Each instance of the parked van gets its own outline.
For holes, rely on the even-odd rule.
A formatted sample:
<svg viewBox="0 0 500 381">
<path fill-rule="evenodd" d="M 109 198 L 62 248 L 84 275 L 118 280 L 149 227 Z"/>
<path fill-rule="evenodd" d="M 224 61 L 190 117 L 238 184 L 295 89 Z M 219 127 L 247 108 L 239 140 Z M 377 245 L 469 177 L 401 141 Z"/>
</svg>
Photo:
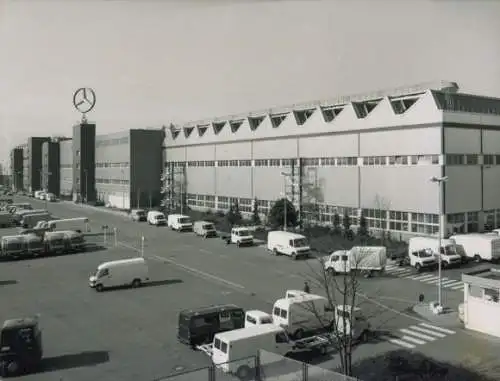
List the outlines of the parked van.
<svg viewBox="0 0 500 381">
<path fill-rule="evenodd" d="M 451 236 L 450 239 L 454 241 L 459 252 L 463 252 L 468 258 L 478 262 L 482 260 L 494 262 L 500 260 L 500 237 L 492 234 L 486 234 L 472 233 L 470 234 L 459 234 Z"/>
<path fill-rule="evenodd" d="M 147 216 L 145 210 L 141 209 L 134 209 L 130 211 L 130 216 L 131 221 L 140 222 L 145 221 L 147 220 Z"/>
<path fill-rule="evenodd" d="M 0 240 L 0 252 L 2 257 L 9 258 L 18 258 L 23 256 L 24 252 L 24 236 L 3 236 Z"/>
<path fill-rule="evenodd" d="M 273 320 L 271 315 L 265 312 L 258 310 L 251 310 L 246 312 L 245 317 L 245 328 L 253 326 L 255 326 L 267 324 L 272 324 Z"/>
<path fill-rule="evenodd" d="M 323 296 L 303 293 L 297 296 L 279 299 L 274 303 L 272 316 L 274 324 L 279 325 L 286 329 L 289 335 L 296 339 L 302 339 L 306 333 L 323 329 L 329 326 L 333 322 L 334 314 L 327 299 Z"/>
<path fill-rule="evenodd" d="M 252 246 L 254 243 L 254 238 L 250 231 L 247 227 L 235 227 L 231 229 L 231 233 L 230 237 L 226 238 L 226 243 L 229 244 L 233 243 L 237 245 L 238 247 L 247 245 L 248 246 Z"/>
<path fill-rule="evenodd" d="M 439 256 L 438 252 L 440 252 L 441 259 L 443 267 L 458 266 L 462 263 L 462 256 L 457 252 L 455 242 L 451 240 L 447 239 L 441 239 L 441 247 L 438 251 L 439 243 L 439 238 L 431 237 L 412 237 L 409 241 L 409 252 L 415 252 L 425 250 L 432 254 L 439 262 Z"/>
<path fill-rule="evenodd" d="M 216 334 L 213 341 L 212 350 L 212 360 L 223 372 L 233 374 L 240 380 L 252 380 L 255 367 L 255 360 L 259 350 L 263 350 L 284 356 L 293 352 L 295 347 L 293 341 L 290 340 L 283 328 L 270 324 L 243 328 Z"/>
<path fill-rule="evenodd" d="M 177 338 L 180 342 L 194 347 L 197 345 L 212 343 L 215 334 L 221 332 L 242 328 L 244 327 L 245 311 L 241 308 L 235 305 L 230 304 L 210 306 L 194 309 L 183 310 L 179 314 Z"/>
<path fill-rule="evenodd" d="M 25 249 L 25 255 L 29 257 L 34 257 L 39 256 L 45 254 L 45 252 L 44 243 L 42 237 L 39 236 L 35 234 L 25 234 L 27 235 L 23 235 L 24 239 Z"/>
<path fill-rule="evenodd" d="M 52 254 L 65 253 L 67 245 L 66 242 L 67 238 L 65 232 L 59 232 L 61 231 L 53 232 L 45 232 L 44 241 L 44 245 L 46 254 Z"/>
<path fill-rule="evenodd" d="M 33 209 L 30 203 L 14 203 L 10 205 L 9 205 L 7 210 L 11 213 L 14 214 L 16 211 L 21 210 L 31 210 Z"/>
<path fill-rule="evenodd" d="M 184 215 L 180 214 L 171 214 L 169 215 L 168 216 L 168 221 L 167 223 L 169 228 L 173 230 L 179 231 L 189 231 L 193 230 L 193 224 L 189 216 Z"/>
<path fill-rule="evenodd" d="M 37 225 L 38 221 L 48 221 L 53 217 L 48 213 L 38 213 L 34 214 L 28 214 L 24 215 L 21 221 L 21 226 L 24 228 L 32 228 Z"/>
<path fill-rule="evenodd" d="M 38 190 L 34 192 L 34 198 L 38 199 L 42 199 L 42 195 L 43 195 L 46 193 L 42 190 Z"/>
<path fill-rule="evenodd" d="M 157 226 L 166 225 L 166 221 L 165 216 L 162 212 L 156 211 L 149 211 L 147 215 L 147 220 L 148 224 Z"/>
<path fill-rule="evenodd" d="M 44 214 L 48 213 L 48 211 L 44 209 L 36 209 L 32 210 L 16 210 L 16 211 L 13 215 L 13 220 L 16 225 L 20 225 L 22 219 L 25 215 L 30 214 Z"/>
<path fill-rule="evenodd" d="M 52 220 L 48 222 L 48 228 L 53 231 L 74 231 L 80 233 L 89 232 L 91 231 L 90 222 L 88 218 L 84 217 L 78 218 L 64 219 L 56 220 Z"/>
<path fill-rule="evenodd" d="M 0 228 L 11 227 L 13 224 L 13 218 L 11 214 L 9 212 L 5 211 L 0 211 Z"/>
<path fill-rule="evenodd" d="M 352 271 L 357 271 L 363 273 L 368 277 L 377 272 L 384 272 L 387 260 L 386 251 L 386 247 L 367 246 L 365 247 L 356 246 L 347 251 L 348 250 L 341 250 L 333 252 L 324 263 L 325 270 L 333 274 L 339 273 L 344 274 L 350 273 Z"/>
<path fill-rule="evenodd" d="M 193 230 L 196 235 L 201 236 L 204 238 L 212 237 L 216 237 L 217 236 L 217 232 L 213 223 L 212 222 L 204 221 L 196 221 L 193 226 Z"/>
<path fill-rule="evenodd" d="M 288 255 L 295 259 L 302 257 L 310 257 L 310 247 L 306 237 L 302 235 L 291 232 L 281 231 L 272 231 L 268 233 L 267 242 L 267 249 L 276 255 Z"/>
<path fill-rule="evenodd" d="M 124 286 L 129 285 L 133 287 L 139 287 L 144 282 L 149 280 L 149 273 L 148 266 L 144 258 L 133 258 L 102 263 L 95 272 L 89 279 L 89 286 L 100 292 L 105 288 Z"/>
<path fill-rule="evenodd" d="M 73 231 L 65 231 L 66 239 L 66 251 L 73 252 L 81 252 L 86 250 L 86 245 L 84 237 L 82 233 L 80 233 Z"/>
</svg>

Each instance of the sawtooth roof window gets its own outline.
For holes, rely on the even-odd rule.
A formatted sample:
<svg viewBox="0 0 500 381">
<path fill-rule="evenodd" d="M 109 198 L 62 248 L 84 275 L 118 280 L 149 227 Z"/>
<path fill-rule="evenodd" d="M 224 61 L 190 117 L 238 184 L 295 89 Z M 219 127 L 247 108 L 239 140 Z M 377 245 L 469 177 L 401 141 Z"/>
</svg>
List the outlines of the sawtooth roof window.
<svg viewBox="0 0 500 381">
<path fill-rule="evenodd" d="M 234 120 L 229 122 L 231 130 L 234 133 L 236 133 L 243 123 L 243 120 Z"/>
<path fill-rule="evenodd" d="M 265 118 L 265 117 L 261 116 L 263 117 L 249 117 L 248 119 L 250 127 L 251 130 L 254 131 L 257 129 Z"/>
<path fill-rule="evenodd" d="M 176 139 L 178 136 L 180 132 L 180 130 L 178 130 L 172 129 L 171 131 L 173 139 Z"/>
<path fill-rule="evenodd" d="M 353 106 L 358 118 L 363 118 L 367 117 L 380 102 L 382 100 L 377 100 L 362 102 L 352 102 Z"/>
<path fill-rule="evenodd" d="M 394 111 L 397 114 L 402 114 L 405 112 L 417 102 L 419 98 L 417 97 L 408 97 L 404 98 L 392 98 L 390 101 Z"/>
<path fill-rule="evenodd" d="M 321 109 L 323 117 L 325 122 L 332 122 L 340 113 L 343 109 L 343 107 L 322 107 Z"/>
<path fill-rule="evenodd" d="M 279 127 L 282 123 L 287 117 L 288 113 L 284 113 L 286 114 L 271 114 L 270 117 L 272 125 L 275 128 Z"/>
<path fill-rule="evenodd" d="M 297 123 L 299 125 L 303 125 L 313 114 L 315 110 L 316 109 L 306 109 L 308 110 L 304 110 L 294 111 L 294 115 Z"/>
<path fill-rule="evenodd" d="M 197 127 L 199 136 L 203 136 L 206 132 L 208 128 L 208 125 L 200 125 Z"/>
<path fill-rule="evenodd" d="M 440 110 L 463 112 L 500 115 L 500 100 L 467 94 L 452 94 L 443 92 L 433 91 L 432 92 L 437 105 Z"/>
<path fill-rule="evenodd" d="M 214 133 L 217 134 L 222 130 L 226 123 L 227 122 L 217 122 L 212 124 L 213 126 Z"/>
<path fill-rule="evenodd" d="M 191 134 L 194 129 L 194 127 L 185 127 L 184 130 L 184 134 L 187 139 Z"/>
</svg>

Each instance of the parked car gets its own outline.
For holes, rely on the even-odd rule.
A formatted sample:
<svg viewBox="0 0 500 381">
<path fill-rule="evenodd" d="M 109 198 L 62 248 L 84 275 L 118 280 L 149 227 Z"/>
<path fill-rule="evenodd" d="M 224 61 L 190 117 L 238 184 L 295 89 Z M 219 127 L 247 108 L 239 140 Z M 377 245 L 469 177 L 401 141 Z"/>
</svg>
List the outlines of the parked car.
<svg viewBox="0 0 500 381">
<path fill-rule="evenodd" d="M 147 220 L 147 216 L 145 210 L 141 209 L 132 209 L 129 216 L 132 221 L 138 222 L 142 222 Z"/>
</svg>

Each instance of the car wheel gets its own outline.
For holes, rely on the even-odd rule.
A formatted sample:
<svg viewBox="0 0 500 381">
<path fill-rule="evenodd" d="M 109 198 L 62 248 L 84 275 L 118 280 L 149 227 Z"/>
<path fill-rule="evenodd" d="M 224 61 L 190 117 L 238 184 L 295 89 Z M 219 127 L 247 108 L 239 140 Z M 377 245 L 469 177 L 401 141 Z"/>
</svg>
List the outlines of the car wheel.
<svg viewBox="0 0 500 381">
<path fill-rule="evenodd" d="M 276 248 L 275 247 L 272 251 L 273 255 L 278 256 L 279 254 Z"/>
<path fill-rule="evenodd" d="M 98 292 L 102 292 L 104 288 L 102 284 L 98 284 L 96 287 L 96 291 Z"/>
<path fill-rule="evenodd" d="M 415 268 L 419 273 L 421 270 L 421 266 L 418 262 L 415 266 Z"/>
<path fill-rule="evenodd" d="M 15 360 L 10 360 L 7 364 L 5 368 L 5 372 L 7 377 L 11 376 L 10 377 L 18 375 L 20 372 L 20 367 L 19 363 Z"/>
<path fill-rule="evenodd" d="M 140 279 L 134 279 L 132 283 L 132 287 L 136 288 L 140 287 L 141 283 Z"/>
</svg>

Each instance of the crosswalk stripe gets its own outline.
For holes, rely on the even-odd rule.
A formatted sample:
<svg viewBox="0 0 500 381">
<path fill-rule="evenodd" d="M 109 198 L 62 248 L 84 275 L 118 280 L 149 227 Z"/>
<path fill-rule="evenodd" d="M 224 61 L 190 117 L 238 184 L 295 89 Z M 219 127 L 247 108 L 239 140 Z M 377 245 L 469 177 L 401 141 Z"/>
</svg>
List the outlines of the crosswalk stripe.
<svg viewBox="0 0 500 381">
<path fill-rule="evenodd" d="M 451 286 L 453 284 L 457 283 L 457 281 L 455 280 L 451 280 L 449 279 L 443 282 L 443 287 L 444 285 Z"/>
<path fill-rule="evenodd" d="M 461 281 L 455 281 L 452 283 L 450 283 L 445 286 L 447 287 L 462 286 L 463 286 L 463 282 Z"/>
<path fill-rule="evenodd" d="M 406 278 L 409 278 L 407 279 L 418 280 L 423 277 L 425 277 L 428 275 L 423 276 L 420 274 L 416 274 L 418 275 L 414 275 Z"/>
<path fill-rule="evenodd" d="M 445 328 L 440 327 L 431 325 L 426 323 L 420 323 L 419 325 L 423 327 L 424 327 L 438 331 L 449 334 L 453 334 L 456 332 Z"/>
<path fill-rule="evenodd" d="M 456 285 L 451 287 L 448 287 L 453 290 L 458 290 L 463 289 L 464 285 L 462 284 L 458 284 L 460 285 Z"/>
<path fill-rule="evenodd" d="M 382 336 L 381 338 L 393 344 L 397 345 L 410 349 L 412 349 L 416 347 L 415 345 L 405 342 L 401 340 L 396 339 Z"/>
<path fill-rule="evenodd" d="M 446 337 L 446 335 L 442 333 L 440 333 L 426 329 L 422 328 L 418 326 L 411 326 L 410 328 L 414 330 L 422 332 L 426 334 L 435 336 L 438 338 L 442 338 Z"/>
<path fill-rule="evenodd" d="M 421 275 L 412 279 L 416 280 L 420 280 L 418 281 L 425 279 L 434 277 L 434 275 L 432 274 L 429 274 L 425 275 Z"/>
<path fill-rule="evenodd" d="M 400 329 L 400 331 L 408 335 L 415 336 L 421 339 L 427 340 L 430 341 L 434 341 L 436 338 L 417 332 L 412 331 L 408 329 Z"/>
<path fill-rule="evenodd" d="M 405 272 L 409 270 L 403 268 L 399 268 L 397 269 L 389 269 L 388 272 L 395 273 Z"/>
<path fill-rule="evenodd" d="M 439 283 L 439 277 L 438 279 L 427 282 L 427 283 L 431 284 L 435 284 Z M 448 279 L 446 278 L 442 278 L 441 282 L 448 281 Z"/>
<path fill-rule="evenodd" d="M 410 270 L 406 270 L 406 271 L 396 274 L 401 277 L 408 277 L 408 276 L 413 274 L 414 273 Z"/>
<path fill-rule="evenodd" d="M 420 281 L 425 283 L 426 282 L 433 281 L 438 279 L 440 278 L 436 276 L 432 276 L 432 277 L 424 279 L 421 279 Z"/>
<path fill-rule="evenodd" d="M 401 337 L 401 340 L 408 342 L 408 341 L 416 344 L 421 345 L 426 344 L 426 342 L 422 340 L 416 339 L 416 338 L 405 335 L 406 336 Z"/>
</svg>

